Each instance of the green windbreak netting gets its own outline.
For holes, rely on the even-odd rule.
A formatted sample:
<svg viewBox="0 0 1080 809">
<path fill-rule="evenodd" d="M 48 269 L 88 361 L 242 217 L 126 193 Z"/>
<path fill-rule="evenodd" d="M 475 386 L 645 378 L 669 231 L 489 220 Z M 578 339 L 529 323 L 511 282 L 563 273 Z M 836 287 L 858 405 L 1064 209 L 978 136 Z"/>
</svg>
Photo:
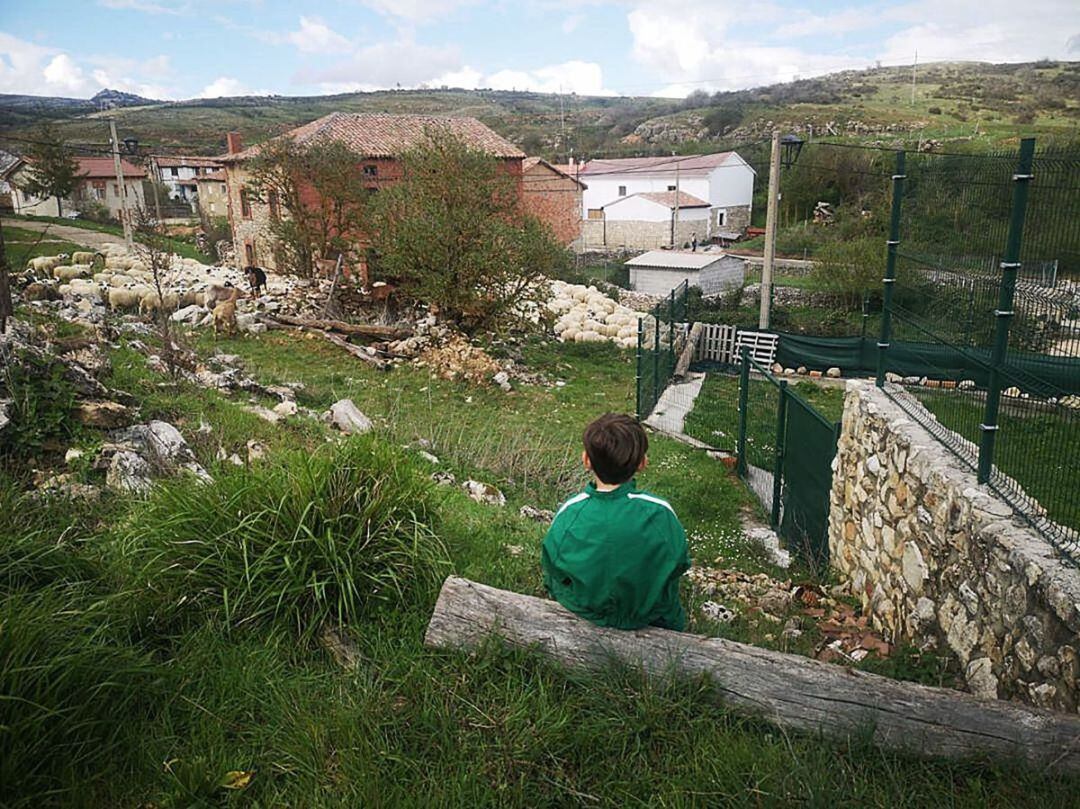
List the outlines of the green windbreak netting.
<svg viewBox="0 0 1080 809">
<path fill-rule="evenodd" d="M 827 538 L 830 488 L 832 483 L 832 461 L 836 451 L 836 429 L 823 420 L 810 405 L 794 394 L 787 395 L 787 417 L 785 447 L 783 462 L 783 512 L 780 531 L 791 547 L 798 549 L 805 558 L 824 563 L 828 557 L 828 542 Z"/>
<path fill-rule="evenodd" d="M 990 349 L 975 348 L 957 349 L 945 344 L 898 341 L 893 340 L 889 348 L 888 370 L 903 376 L 927 376 L 934 378 L 970 379 L 982 388 L 987 384 Z M 781 333 L 776 359 L 784 367 L 806 366 L 815 370 L 836 366 L 849 373 L 855 371 L 873 374 L 877 368 L 877 345 L 875 339 L 854 337 L 831 338 Z M 1066 393 L 1080 393 L 1080 358 L 1018 352 L 1009 352 L 1008 366 L 1040 383 L 1046 389 L 1029 392 L 1051 396 Z"/>
</svg>

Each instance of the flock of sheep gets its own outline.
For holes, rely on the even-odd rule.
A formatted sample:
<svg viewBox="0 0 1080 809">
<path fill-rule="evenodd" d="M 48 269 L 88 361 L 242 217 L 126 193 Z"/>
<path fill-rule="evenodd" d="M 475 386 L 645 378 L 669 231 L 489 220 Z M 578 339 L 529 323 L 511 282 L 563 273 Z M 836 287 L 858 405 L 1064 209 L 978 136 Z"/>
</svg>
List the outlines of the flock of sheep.
<svg viewBox="0 0 1080 809">
<path fill-rule="evenodd" d="M 158 296 L 152 272 L 141 258 L 129 255 L 124 245 L 111 243 L 103 246 L 100 252 L 80 252 L 32 258 L 26 268 L 39 278 L 48 278 L 58 283 L 57 292 L 66 299 L 86 300 L 92 303 L 107 305 L 112 311 L 152 313 L 162 306 L 169 312 L 195 304 L 211 310 L 219 302 L 233 297 L 244 282 L 243 273 L 233 268 L 209 266 L 195 260 L 172 255 L 161 280 L 163 293 Z"/>
<path fill-rule="evenodd" d="M 553 329 L 562 342 L 613 342 L 625 348 L 633 348 L 637 346 L 638 318 L 642 319 L 645 333 L 651 335 L 654 327 L 652 316 L 642 314 L 620 304 L 602 293 L 594 286 L 587 286 L 555 281 L 551 284 L 552 299 L 547 305 L 557 319 Z M 667 335 L 665 330 L 661 328 L 661 340 L 666 343 Z"/>
</svg>

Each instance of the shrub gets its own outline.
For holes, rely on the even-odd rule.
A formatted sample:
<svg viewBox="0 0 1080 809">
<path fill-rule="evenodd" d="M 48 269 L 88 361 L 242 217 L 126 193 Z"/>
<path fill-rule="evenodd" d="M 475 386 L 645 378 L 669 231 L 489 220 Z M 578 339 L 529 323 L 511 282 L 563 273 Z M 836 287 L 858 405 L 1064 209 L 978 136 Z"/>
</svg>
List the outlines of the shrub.
<svg viewBox="0 0 1080 809">
<path fill-rule="evenodd" d="M 28 351 L 9 356 L 0 351 L 0 399 L 5 394 L 11 401 L 9 415 L 11 422 L 0 434 L 0 453 L 23 458 L 31 457 L 43 449 L 49 441 L 69 435 L 71 428 L 69 414 L 75 400 L 74 389 L 64 377 L 64 366 L 46 355 Z"/>
<path fill-rule="evenodd" d="M 942 108 L 938 106 L 932 106 L 928 108 L 928 114 L 935 115 L 942 115 Z"/>
<path fill-rule="evenodd" d="M 863 238 L 828 245 L 818 251 L 812 273 L 815 285 L 820 290 L 834 294 L 844 303 L 854 308 L 860 305 L 867 291 L 879 288 L 883 262 L 880 244 L 877 240 Z"/>
<path fill-rule="evenodd" d="M 307 454 L 289 454 L 265 466 L 221 476 L 211 487 L 186 479 L 161 487 L 125 525 L 120 543 L 123 564 L 132 566 L 134 578 L 146 598 L 144 619 L 171 622 L 192 610 L 217 615 L 233 626 L 282 618 L 306 638 L 328 619 L 343 623 L 358 618 L 368 605 L 406 598 L 411 584 L 434 579 L 446 553 L 431 528 L 430 484 L 401 453 L 371 439 L 355 439 L 340 448 Z"/>
</svg>

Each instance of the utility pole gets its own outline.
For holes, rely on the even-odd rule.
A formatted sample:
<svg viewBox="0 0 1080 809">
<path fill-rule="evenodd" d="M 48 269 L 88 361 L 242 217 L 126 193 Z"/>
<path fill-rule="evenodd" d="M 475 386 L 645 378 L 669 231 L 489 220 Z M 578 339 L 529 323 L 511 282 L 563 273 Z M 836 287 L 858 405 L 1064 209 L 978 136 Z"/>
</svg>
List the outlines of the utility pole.
<svg viewBox="0 0 1080 809">
<path fill-rule="evenodd" d="M 911 104 L 913 106 L 915 105 L 916 87 L 917 52 L 917 48 L 915 51 L 912 72 Z"/>
<path fill-rule="evenodd" d="M 676 247 L 680 215 L 680 161 L 676 160 L 676 167 L 675 200 L 673 216 L 672 237 L 672 249 Z"/>
<path fill-rule="evenodd" d="M 131 224 L 127 202 L 127 194 L 120 156 L 118 136 L 116 131 L 115 118 L 109 118 L 114 168 L 118 184 L 121 203 L 121 217 L 126 245 L 130 253 L 133 247 L 133 240 Z"/>
<path fill-rule="evenodd" d="M 779 193 L 780 147 L 780 130 L 774 130 L 771 145 L 764 256 L 760 289 L 759 329 L 763 330 L 769 328 L 772 290 L 772 283 L 776 236 Z"/>
</svg>

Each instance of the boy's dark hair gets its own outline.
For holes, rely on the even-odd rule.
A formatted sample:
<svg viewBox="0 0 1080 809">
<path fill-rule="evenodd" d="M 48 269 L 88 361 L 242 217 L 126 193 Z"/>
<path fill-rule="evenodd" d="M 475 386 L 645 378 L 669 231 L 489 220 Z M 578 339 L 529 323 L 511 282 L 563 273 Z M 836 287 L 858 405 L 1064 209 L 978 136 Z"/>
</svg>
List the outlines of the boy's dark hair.
<svg viewBox="0 0 1080 809">
<path fill-rule="evenodd" d="M 594 473 L 605 484 L 620 484 L 630 480 L 638 469 L 648 450 L 648 438 L 643 428 L 634 417 L 622 414 L 608 413 L 596 419 L 584 429 L 583 443 Z"/>
</svg>

